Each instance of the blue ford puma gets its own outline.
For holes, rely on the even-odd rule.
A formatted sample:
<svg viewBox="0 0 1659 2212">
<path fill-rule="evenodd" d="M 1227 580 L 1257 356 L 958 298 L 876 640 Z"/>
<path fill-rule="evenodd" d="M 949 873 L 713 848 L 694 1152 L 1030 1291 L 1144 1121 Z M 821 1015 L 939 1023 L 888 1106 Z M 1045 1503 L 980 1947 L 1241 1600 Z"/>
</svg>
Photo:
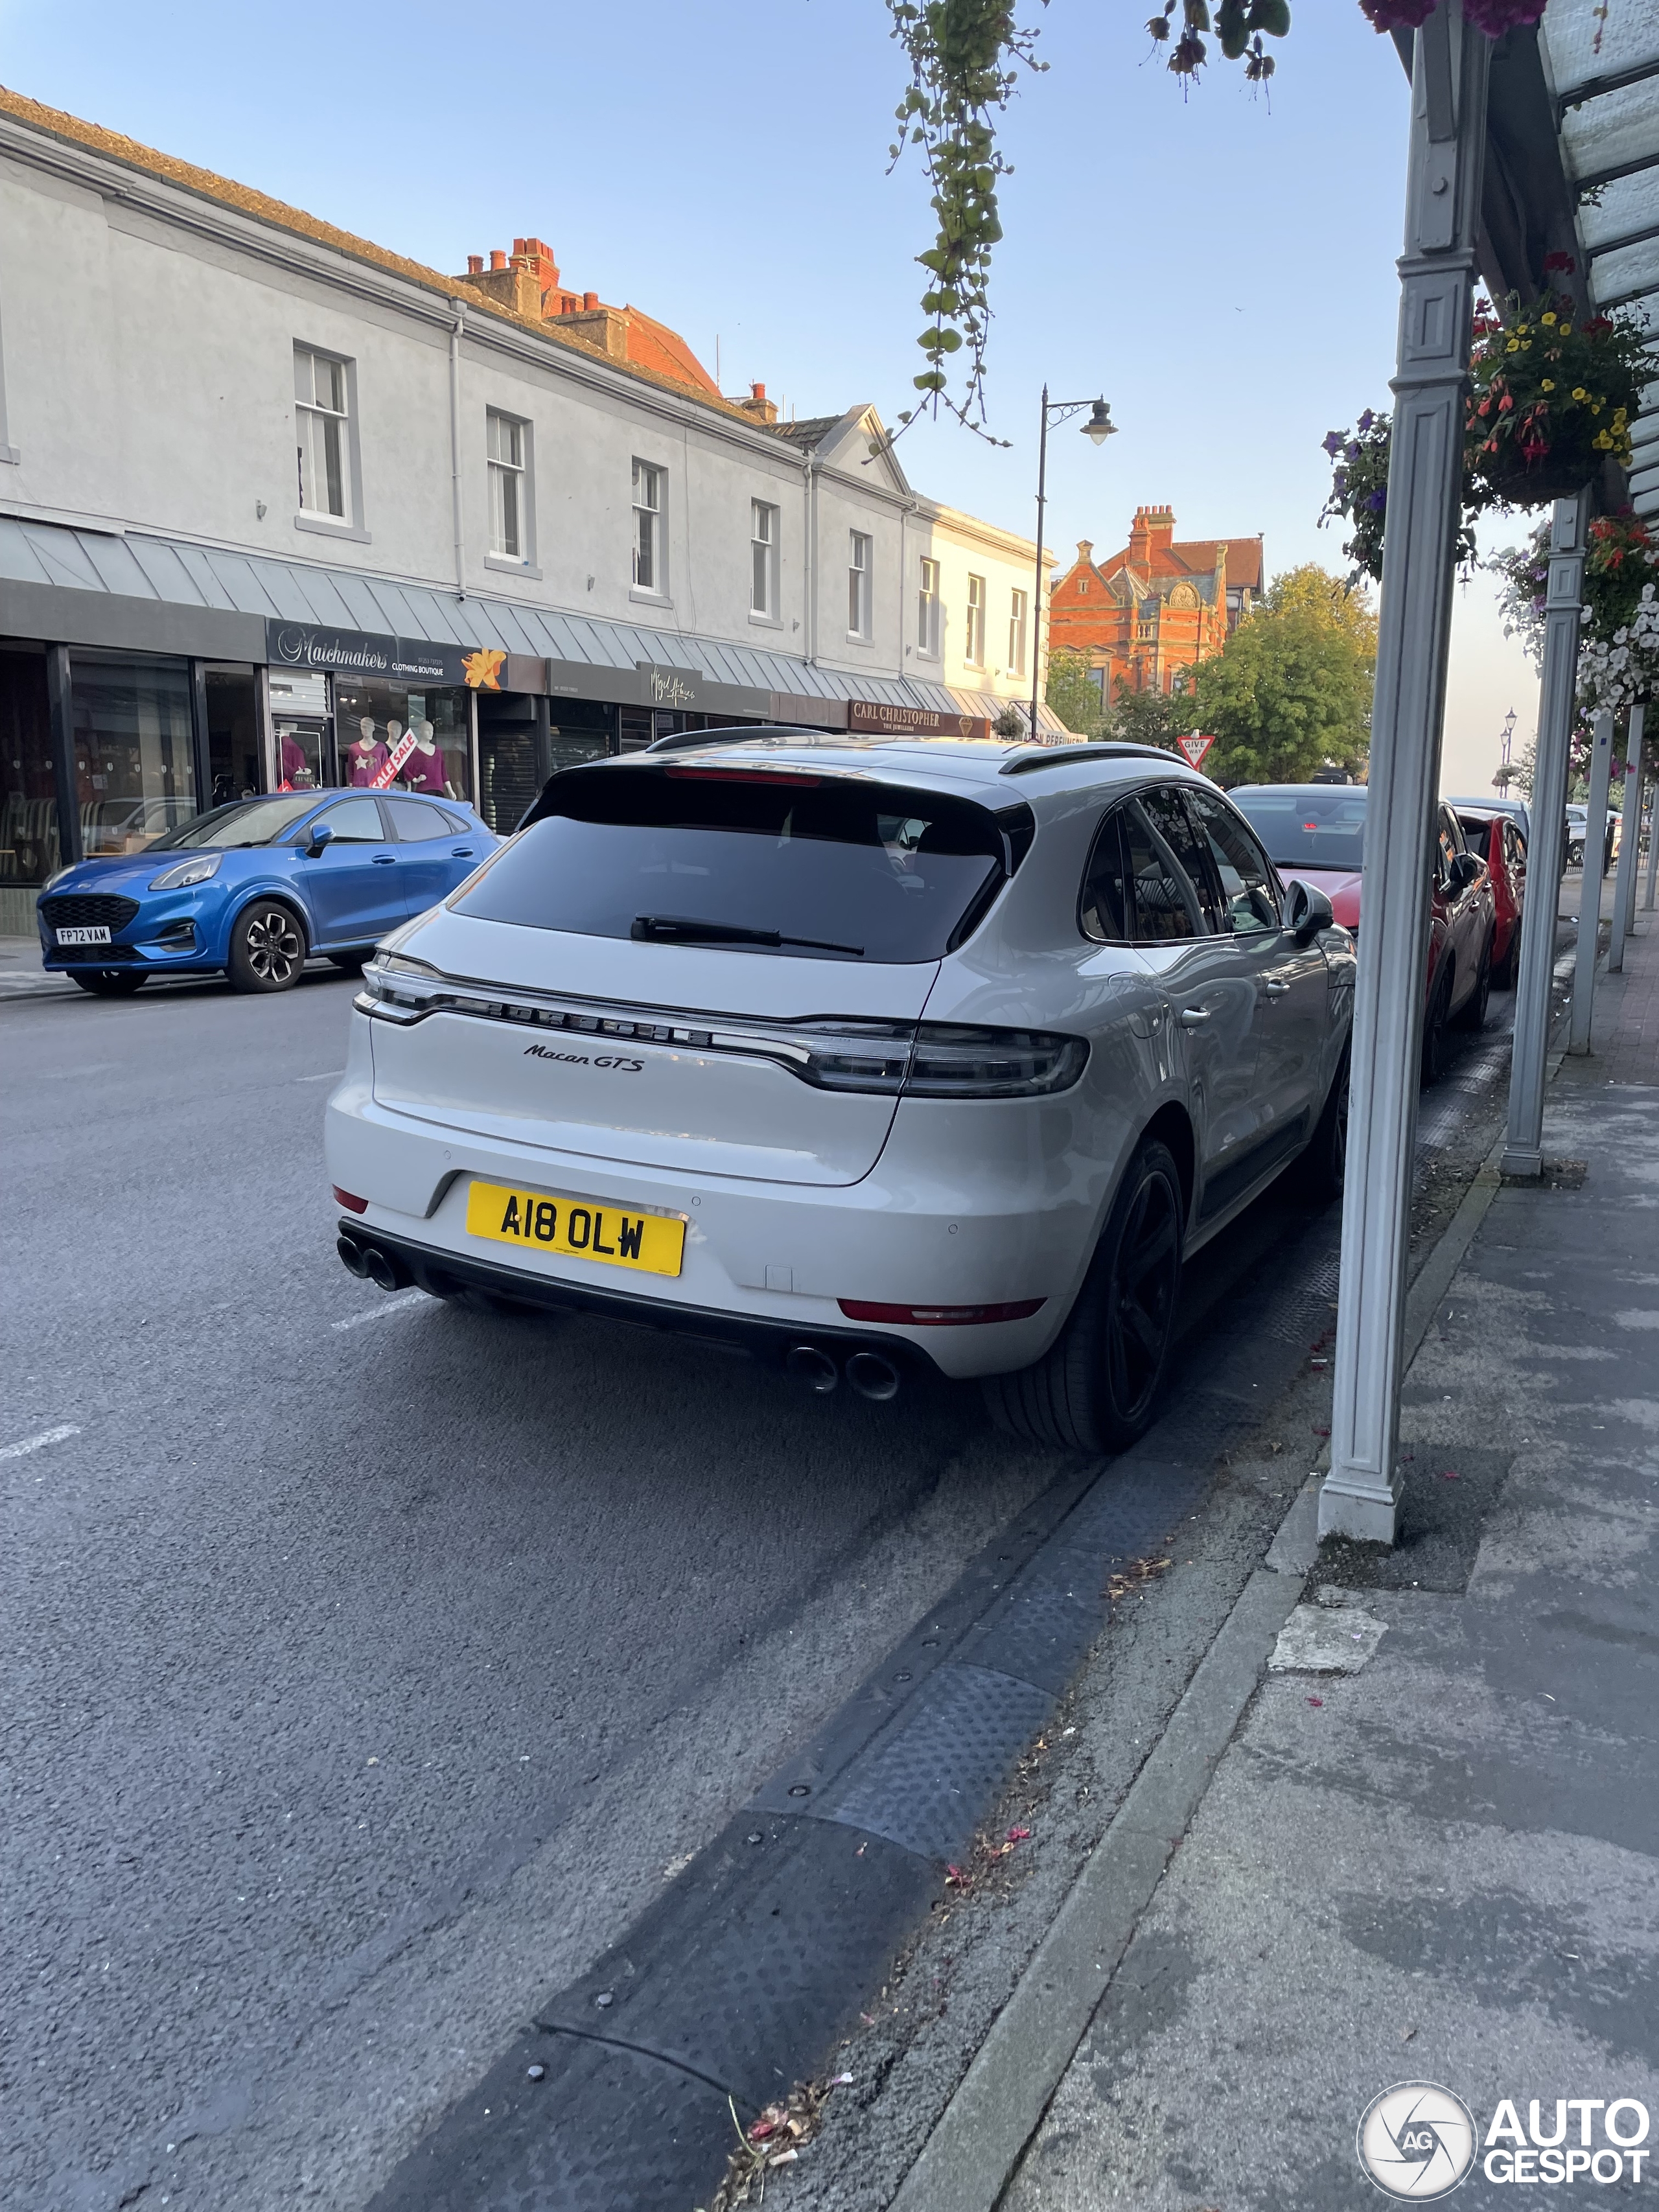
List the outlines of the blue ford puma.
<svg viewBox="0 0 1659 2212">
<path fill-rule="evenodd" d="M 501 843 L 465 803 L 398 792 L 312 792 L 246 799 L 194 816 L 132 855 L 84 860 L 53 876 L 37 901 L 45 964 L 99 996 L 128 996 L 152 976 L 224 972 L 236 990 L 273 993 L 293 986 L 308 957 L 323 954 L 347 970 L 357 967 L 380 937 L 447 897 Z"/>
</svg>

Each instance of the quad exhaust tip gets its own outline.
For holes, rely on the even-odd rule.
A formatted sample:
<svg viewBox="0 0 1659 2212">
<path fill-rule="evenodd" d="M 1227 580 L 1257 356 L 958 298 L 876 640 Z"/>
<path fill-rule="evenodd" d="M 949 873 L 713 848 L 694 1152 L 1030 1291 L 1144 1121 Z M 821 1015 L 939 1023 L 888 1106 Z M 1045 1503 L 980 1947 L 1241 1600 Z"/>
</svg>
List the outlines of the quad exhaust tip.
<svg viewBox="0 0 1659 2212">
<path fill-rule="evenodd" d="M 815 1394 L 829 1395 L 836 1389 L 841 1378 L 835 1359 L 818 1347 L 808 1345 L 798 1345 L 787 1353 L 785 1364 L 787 1373 Z"/>
<path fill-rule="evenodd" d="M 887 1357 L 866 1348 L 855 1352 L 846 1360 L 845 1376 L 849 1385 L 864 1398 L 881 1403 L 892 1400 L 899 1392 L 902 1378 L 899 1370 Z M 803 1344 L 793 1347 L 786 1356 L 785 1367 L 789 1375 L 817 1395 L 828 1395 L 836 1389 L 842 1371 L 831 1354 L 818 1346 Z"/>
</svg>

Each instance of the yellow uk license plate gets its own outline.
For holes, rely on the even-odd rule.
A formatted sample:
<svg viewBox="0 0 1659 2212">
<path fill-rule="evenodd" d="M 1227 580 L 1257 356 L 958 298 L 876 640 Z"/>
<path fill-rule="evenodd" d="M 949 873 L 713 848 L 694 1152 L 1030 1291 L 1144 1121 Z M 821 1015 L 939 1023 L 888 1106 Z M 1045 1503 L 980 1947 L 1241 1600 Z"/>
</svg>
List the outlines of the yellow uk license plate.
<svg viewBox="0 0 1659 2212">
<path fill-rule="evenodd" d="M 681 1273 L 686 1225 L 684 1218 L 622 1208 L 609 1203 L 490 1184 L 474 1180 L 469 1190 L 465 1227 L 470 1234 L 519 1247 L 670 1276 Z"/>
</svg>

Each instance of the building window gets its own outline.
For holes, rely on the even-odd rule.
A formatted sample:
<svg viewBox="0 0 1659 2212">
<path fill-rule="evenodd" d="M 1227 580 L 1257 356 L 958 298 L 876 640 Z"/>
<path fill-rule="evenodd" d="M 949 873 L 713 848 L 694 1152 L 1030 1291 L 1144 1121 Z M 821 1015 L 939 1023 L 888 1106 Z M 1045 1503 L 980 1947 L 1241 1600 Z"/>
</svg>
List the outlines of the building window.
<svg viewBox="0 0 1659 2212">
<path fill-rule="evenodd" d="M 920 565 L 920 586 L 918 596 L 917 647 L 921 654 L 937 659 L 940 652 L 941 620 L 940 571 L 939 561 L 922 557 Z"/>
<path fill-rule="evenodd" d="M 635 589 L 661 595 L 665 588 L 662 541 L 663 514 L 665 471 L 636 458 L 633 461 L 633 537 L 632 577 Z"/>
<path fill-rule="evenodd" d="M 487 411 L 487 443 L 490 504 L 490 551 L 499 557 L 529 562 L 528 502 L 526 494 L 527 425 L 521 421 L 491 409 Z"/>
<path fill-rule="evenodd" d="M 751 612 L 775 620 L 779 612 L 779 507 L 755 500 L 751 503 Z"/>
<path fill-rule="evenodd" d="M 848 635 L 855 638 L 868 639 L 872 633 L 872 540 L 868 534 L 853 531 L 849 534 L 848 602 Z"/>
<path fill-rule="evenodd" d="M 294 357 L 299 505 L 301 509 L 347 520 L 348 450 L 348 380 L 346 362 L 295 345 Z"/>
<path fill-rule="evenodd" d="M 1013 589 L 1012 592 L 1008 643 L 1007 672 L 1019 676 L 1024 672 L 1026 657 L 1028 594 L 1024 589 Z"/>
<path fill-rule="evenodd" d="M 983 577 L 970 574 L 968 579 L 968 603 L 964 660 L 969 666 L 982 667 L 985 660 L 986 616 L 986 582 Z"/>
</svg>

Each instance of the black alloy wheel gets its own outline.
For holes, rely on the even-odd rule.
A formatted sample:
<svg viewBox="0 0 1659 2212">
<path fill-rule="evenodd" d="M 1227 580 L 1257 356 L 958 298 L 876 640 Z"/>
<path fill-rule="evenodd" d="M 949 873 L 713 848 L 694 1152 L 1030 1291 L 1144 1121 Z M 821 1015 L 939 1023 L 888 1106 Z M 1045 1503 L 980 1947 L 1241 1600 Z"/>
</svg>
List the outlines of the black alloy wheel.
<svg viewBox="0 0 1659 2212">
<path fill-rule="evenodd" d="M 237 919 L 231 933 L 228 972 L 233 988 L 245 993 L 273 993 L 291 988 L 300 978 L 306 956 L 305 930 L 293 909 L 274 898 L 254 901 Z"/>
<path fill-rule="evenodd" d="M 1492 941 L 1489 933 L 1482 955 L 1474 986 L 1458 1017 L 1459 1026 L 1473 1032 L 1479 1032 L 1484 1028 L 1487 1017 L 1492 983 Z"/>
<path fill-rule="evenodd" d="M 76 984 L 91 994 L 108 998 L 129 997 L 142 988 L 149 978 L 142 969 L 71 969 L 72 979 Z"/>
<path fill-rule="evenodd" d="M 1514 988 L 1517 981 L 1521 941 L 1521 922 L 1518 915 L 1511 927 L 1510 938 L 1503 960 L 1493 964 L 1492 974 L 1492 987 L 1503 992 Z"/>
<path fill-rule="evenodd" d="M 1295 1174 L 1308 1198 L 1316 1203 L 1325 1203 L 1342 1196 L 1345 1185 L 1350 1089 L 1351 1054 L 1346 1047 L 1310 1140 L 1295 1166 Z"/>
<path fill-rule="evenodd" d="M 1444 957 L 1425 1020 L 1421 1057 L 1420 1087 L 1428 1088 L 1438 1081 L 1447 1068 L 1449 1050 L 1449 1034 L 1450 990 L 1452 977 L 1450 956 Z"/>
<path fill-rule="evenodd" d="M 1039 1361 L 1018 1372 L 981 1378 L 987 1408 L 999 1427 L 1035 1443 L 1077 1451 L 1121 1451 L 1133 1443 L 1151 1424 L 1172 1339 L 1180 1291 L 1187 1202 L 1176 1162 L 1165 1145 L 1152 1138 L 1143 1142 L 1124 1174 L 1082 1289 L 1056 1341 Z"/>
</svg>

